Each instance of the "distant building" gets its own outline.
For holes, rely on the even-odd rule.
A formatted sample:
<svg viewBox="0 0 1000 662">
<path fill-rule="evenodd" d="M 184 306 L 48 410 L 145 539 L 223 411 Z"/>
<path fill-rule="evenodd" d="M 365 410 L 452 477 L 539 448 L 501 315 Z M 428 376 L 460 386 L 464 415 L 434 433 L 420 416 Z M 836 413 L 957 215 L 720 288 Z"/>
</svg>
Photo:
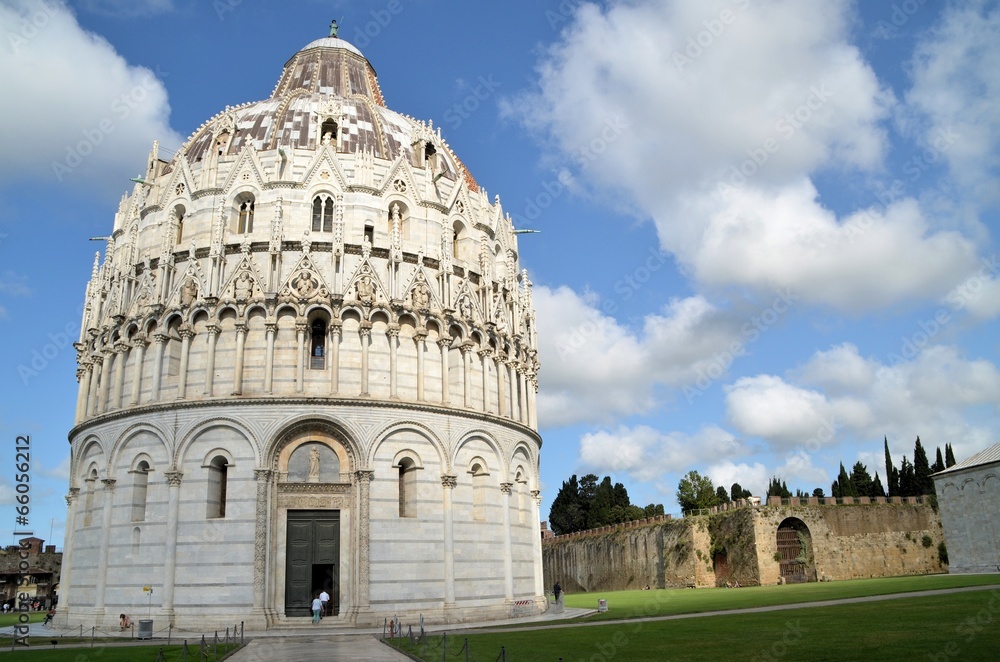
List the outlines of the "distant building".
<svg viewBox="0 0 1000 662">
<path fill-rule="evenodd" d="M 20 539 L 20 545 L 11 545 L 0 551 L 0 602 L 6 602 L 17 608 L 16 599 L 22 592 L 31 598 L 37 598 L 43 607 L 49 607 L 55 599 L 60 576 L 63 554 L 56 551 L 54 545 L 44 546 L 44 540 L 35 537 Z M 27 569 L 22 569 L 21 560 L 27 561 Z M 27 577 L 27 581 L 21 584 L 21 576 Z"/>
<path fill-rule="evenodd" d="M 542 540 L 546 540 L 551 539 L 555 537 L 555 533 L 548 526 L 548 521 L 544 521 L 540 523 L 540 532 Z"/>
<path fill-rule="evenodd" d="M 1000 454 L 1000 443 L 989 448 L 933 476 L 948 553 L 950 573 L 991 572 L 1000 571 Z"/>
</svg>

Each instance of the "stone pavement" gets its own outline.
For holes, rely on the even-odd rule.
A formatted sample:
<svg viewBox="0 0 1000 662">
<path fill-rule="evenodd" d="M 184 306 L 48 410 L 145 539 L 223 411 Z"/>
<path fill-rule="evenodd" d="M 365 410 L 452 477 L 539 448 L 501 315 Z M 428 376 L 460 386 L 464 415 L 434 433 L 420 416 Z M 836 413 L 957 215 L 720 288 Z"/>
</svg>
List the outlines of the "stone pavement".
<svg viewBox="0 0 1000 662">
<path fill-rule="evenodd" d="M 245 648 L 226 659 L 230 662 L 300 661 L 317 660 L 340 662 L 408 662 L 410 658 L 378 640 L 372 635 L 347 635 L 319 636 L 310 636 L 282 637 L 262 637 L 254 639 Z"/>
</svg>

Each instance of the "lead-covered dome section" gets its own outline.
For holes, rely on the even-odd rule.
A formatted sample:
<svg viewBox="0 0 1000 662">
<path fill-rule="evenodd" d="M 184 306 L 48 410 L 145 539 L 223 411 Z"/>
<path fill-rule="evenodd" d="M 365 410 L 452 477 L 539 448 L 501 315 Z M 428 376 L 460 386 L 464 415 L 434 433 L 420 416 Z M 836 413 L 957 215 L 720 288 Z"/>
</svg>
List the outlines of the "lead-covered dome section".
<svg viewBox="0 0 1000 662">
<path fill-rule="evenodd" d="M 285 64 L 281 77 L 269 99 L 226 109 L 201 126 L 188 141 L 184 149 L 189 165 L 196 168 L 210 158 L 237 155 L 249 144 L 259 151 L 282 149 L 317 149 L 326 141 L 332 143 L 338 153 L 371 153 L 374 157 L 392 161 L 402 155 L 413 164 L 420 160 L 413 152 L 414 145 L 427 142 L 434 132 L 427 125 L 387 109 L 374 69 L 357 48 L 339 38 L 324 38 L 313 41 L 297 53 Z M 438 172 L 452 181 L 462 176 L 474 187 L 475 181 L 454 154 L 449 158 L 438 158 Z"/>
</svg>

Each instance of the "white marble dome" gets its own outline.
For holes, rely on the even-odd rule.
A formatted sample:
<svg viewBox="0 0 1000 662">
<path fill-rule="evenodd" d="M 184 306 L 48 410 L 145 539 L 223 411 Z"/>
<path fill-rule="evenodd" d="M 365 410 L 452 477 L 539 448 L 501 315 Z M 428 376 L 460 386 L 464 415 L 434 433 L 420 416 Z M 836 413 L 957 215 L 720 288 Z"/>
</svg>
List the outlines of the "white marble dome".
<svg viewBox="0 0 1000 662">
<path fill-rule="evenodd" d="M 332 595 L 333 623 L 371 624 L 396 615 L 444 622 L 485 619 L 545 608 L 538 523 L 540 446 L 535 411 L 538 363 L 531 284 L 518 262 L 516 235 L 498 200 L 491 201 L 433 126 L 386 109 L 374 70 L 356 47 L 332 37 L 314 41 L 290 58 L 270 99 L 226 109 L 197 129 L 172 158 L 163 159 L 155 143 L 144 175 L 118 207 L 104 259 L 97 256 L 86 294 L 78 357 L 79 396 L 72 444 L 72 469 L 59 618 L 68 623 L 111 627 L 120 613 L 145 614 L 151 585 L 154 625 L 203 630 L 245 621 L 250 628 L 292 627 L 308 619 L 308 602 L 322 588 Z"/>
</svg>

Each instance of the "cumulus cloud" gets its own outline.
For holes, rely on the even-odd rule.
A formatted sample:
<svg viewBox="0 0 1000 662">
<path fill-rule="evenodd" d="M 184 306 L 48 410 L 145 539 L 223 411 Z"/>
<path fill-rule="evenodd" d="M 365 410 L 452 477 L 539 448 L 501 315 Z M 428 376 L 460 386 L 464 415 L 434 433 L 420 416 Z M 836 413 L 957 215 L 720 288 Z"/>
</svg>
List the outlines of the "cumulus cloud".
<svg viewBox="0 0 1000 662">
<path fill-rule="evenodd" d="M 759 292 L 794 286 L 805 301 L 853 312 L 872 310 L 899 302 L 938 300 L 971 271 L 977 257 L 973 241 L 929 221 L 918 203 L 903 192 L 878 191 L 855 212 L 840 216 L 824 206 L 813 182 L 818 173 L 844 171 L 880 174 L 888 142 L 884 126 L 897 102 L 851 42 L 852 2 L 806 4 L 783 0 L 742 1 L 636 1 L 611 3 L 607 10 L 585 3 L 539 65 L 537 90 L 508 101 L 506 109 L 582 167 L 580 175 L 610 198 L 623 195 L 640 213 L 655 220 L 662 245 L 676 257 L 679 266 L 703 285 L 748 287 Z M 588 146 L 605 134 L 609 123 L 626 128 L 602 144 L 600 155 L 588 154 Z"/>
<path fill-rule="evenodd" d="M 612 316 L 604 312 L 607 308 L 595 294 L 579 294 L 565 286 L 554 288 L 539 286 L 533 291 L 539 331 L 539 351 L 544 367 L 540 374 L 541 385 L 538 402 L 540 424 L 549 427 L 585 422 L 607 422 L 618 416 L 647 412 L 657 404 L 656 387 L 663 386 L 679 389 L 695 397 L 724 375 L 729 367 L 761 332 L 740 312 L 720 309 L 699 296 L 673 300 L 660 312 L 647 315 L 638 331 L 622 325 Z"/>
<path fill-rule="evenodd" d="M 168 73 L 130 65 L 104 39 L 83 29 L 67 6 L 52 0 L 18 0 L 0 5 L 0 34 L 5 35 L 5 55 L 0 60 L 0 84 L 7 99 L 21 99 L 5 108 L 7 158 L 0 164 L 0 183 L 33 179 L 59 184 L 101 186 L 120 194 L 128 177 L 144 170 L 145 160 L 154 139 L 174 149 L 181 143 L 181 137 L 168 126 L 169 106 L 162 80 Z"/>
<path fill-rule="evenodd" d="M 740 378 L 726 390 L 726 412 L 737 433 L 763 438 L 775 449 L 811 451 L 850 439 L 879 440 L 884 434 L 903 451 L 910 450 L 917 435 L 933 446 L 951 442 L 958 452 L 975 450 L 996 442 L 993 434 L 1000 397 L 1000 369 L 985 359 L 967 359 L 957 347 L 938 345 L 925 348 L 911 359 L 885 363 L 860 356 L 855 346 L 846 344 L 814 355 L 806 364 L 790 372 L 788 378 L 772 375 Z"/>
<path fill-rule="evenodd" d="M 975 1 L 949 4 L 938 26 L 922 37 L 911 66 L 913 85 L 905 96 L 911 111 L 907 118 L 918 127 L 923 143 L 930 148 L 927 155 L 945 158 L 956 178 L 979 204 L 990 205 L 1000 201 L 1000 192 L 996 185 L 1000 172 L 1000 78 L 996 74 L 1000 66 L 1000 7 L 995 3 Z M 943 133 L 954 135 L 954 141 L 946 150 L 933 150 L 933 139 Z"/>
<path fill-rule="evenodd" d="M 728 432 L 716 426 L 706 426 L 693 435 L 676 432 L 666 434 L 647 426 L 627 427 L 622 426 L 612 431 L 600 431 L 584 435 L 580 442 L 580 459 L 583 464 L 599 473 L 624 473 L 641 482 L 650 482 L 661 478 L 666 474 L 684 473 L 690 467 L 702 464 L 721 456 L 738 457 L 748 452 L 741 441 Z"/>
</svg>

